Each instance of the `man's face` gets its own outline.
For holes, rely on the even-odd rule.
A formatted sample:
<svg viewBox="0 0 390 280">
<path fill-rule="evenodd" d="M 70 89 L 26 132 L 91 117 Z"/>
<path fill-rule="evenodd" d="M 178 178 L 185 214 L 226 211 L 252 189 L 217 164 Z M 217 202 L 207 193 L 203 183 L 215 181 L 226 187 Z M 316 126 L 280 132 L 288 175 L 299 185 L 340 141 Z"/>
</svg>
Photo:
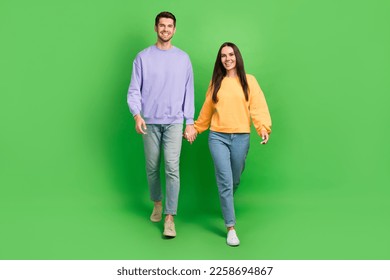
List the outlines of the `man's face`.
<svg viewBox="0 0 390 280">
<path fill-rule="evenodd" d="M 169 42 L 173 36 L 176 30 L 173 19 L 167 18 L 160 18 L 158 23 L 156 27 L 155 25 L 155 30 L 160 41 L 165 42 Z"/>
</svg>

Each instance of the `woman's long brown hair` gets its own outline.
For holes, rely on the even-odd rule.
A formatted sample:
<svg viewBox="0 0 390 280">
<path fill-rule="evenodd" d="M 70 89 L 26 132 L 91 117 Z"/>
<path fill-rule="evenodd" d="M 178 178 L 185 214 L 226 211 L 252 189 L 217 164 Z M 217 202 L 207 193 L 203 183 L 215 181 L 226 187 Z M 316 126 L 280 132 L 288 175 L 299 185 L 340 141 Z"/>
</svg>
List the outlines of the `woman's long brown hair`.
<svg viewBox="0 0 390 280">
<path fill-rule="evenodd" d="M 226 70 L 222 63 L 221 58 L 221 52 L 222 48 L 227 46 L 232 48 L 234 52 L 236 59 L 236 66 L 237 74 L 240 80 L 241 85 L 245 96 L 246 101 L 248 101 L 248 92 L 249 90 L 244 67 L 244 63 L 240 52 L 237 46 L 233 43 L 229 42 L 224 42 L 219 49 L 215 63 L 212 77 L 211 86 L 212 90 L 213 88 L 212 95 L 212 99 L 214 103 L 218 102 L 217 94 L 221 86 L 222 81 L 226 74 Z"/>
</svg>

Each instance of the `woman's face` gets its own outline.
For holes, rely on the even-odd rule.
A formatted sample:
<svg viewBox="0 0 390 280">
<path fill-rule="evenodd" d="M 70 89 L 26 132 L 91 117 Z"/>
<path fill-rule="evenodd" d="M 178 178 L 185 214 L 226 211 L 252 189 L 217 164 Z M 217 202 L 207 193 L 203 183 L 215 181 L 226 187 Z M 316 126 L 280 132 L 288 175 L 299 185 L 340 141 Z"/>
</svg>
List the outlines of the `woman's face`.
<svg viewBox="0 0 390 280">
<path fill-rule="evenodd" d="M 236 59 L 234 51 L 232 47 L 226 46 L 222 48 L 221 53 L 221 61 L 223 65 L 227 71 L 234 70 L 236 67 Z"/>
</svg>

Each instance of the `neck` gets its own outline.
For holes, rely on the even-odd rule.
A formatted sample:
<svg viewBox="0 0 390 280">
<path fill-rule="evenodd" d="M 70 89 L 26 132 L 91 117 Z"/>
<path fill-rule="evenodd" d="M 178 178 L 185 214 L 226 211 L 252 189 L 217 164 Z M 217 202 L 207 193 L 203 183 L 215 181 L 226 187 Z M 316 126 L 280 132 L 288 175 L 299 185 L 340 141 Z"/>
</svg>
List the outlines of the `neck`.
<svg viewBox="0 0 390 280">
<path fill-rule="evenodd" d="M 226 74 L 226 77 L 232 78 L 237 77 L 237 73 L 236 69 L 230 69 L 232 70 L 228 70 Z"/>
<path fill-rule="evenodd" d="M 171 41 L 165 42 L 158 40 L 156 43 L 156 47 L 162 50 L 167 50 L 171 48 L 172 48 L 172 46 Z"/>
</svg>

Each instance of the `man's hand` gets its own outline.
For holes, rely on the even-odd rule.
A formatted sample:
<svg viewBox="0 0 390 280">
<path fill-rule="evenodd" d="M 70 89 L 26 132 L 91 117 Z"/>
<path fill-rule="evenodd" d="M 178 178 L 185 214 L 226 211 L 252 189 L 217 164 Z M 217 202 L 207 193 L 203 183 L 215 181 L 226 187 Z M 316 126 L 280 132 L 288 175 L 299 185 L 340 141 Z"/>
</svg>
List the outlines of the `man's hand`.
<svg viewBox="0 0 390 280">
<path fill-rule="evenodd" d="M 186 125 L 185 131 L 184 133 L 184 137 L 191 145 L 194 142 L 197 136 L 197 132 L 193 124 L 189 125 Z"/>
<path fill-rule="evenodd" d="M 146 131 L 147 129 L 146 124 L 144 120 L 141 116 L 141 115 L 138 114 L 134 116 L 134 119 L 136 123 L 135 126 L 135 128 L 138 134 L 147 134 Z"/>
<path fill-rule="evenodd" d="M 269 139 L 269 135 L 266 129 L 262 129 L 261 131 L 261 135 L 263 140 L 261 143 L 261 144 L 265 144 L 267 143 Z"/>
</svg>

